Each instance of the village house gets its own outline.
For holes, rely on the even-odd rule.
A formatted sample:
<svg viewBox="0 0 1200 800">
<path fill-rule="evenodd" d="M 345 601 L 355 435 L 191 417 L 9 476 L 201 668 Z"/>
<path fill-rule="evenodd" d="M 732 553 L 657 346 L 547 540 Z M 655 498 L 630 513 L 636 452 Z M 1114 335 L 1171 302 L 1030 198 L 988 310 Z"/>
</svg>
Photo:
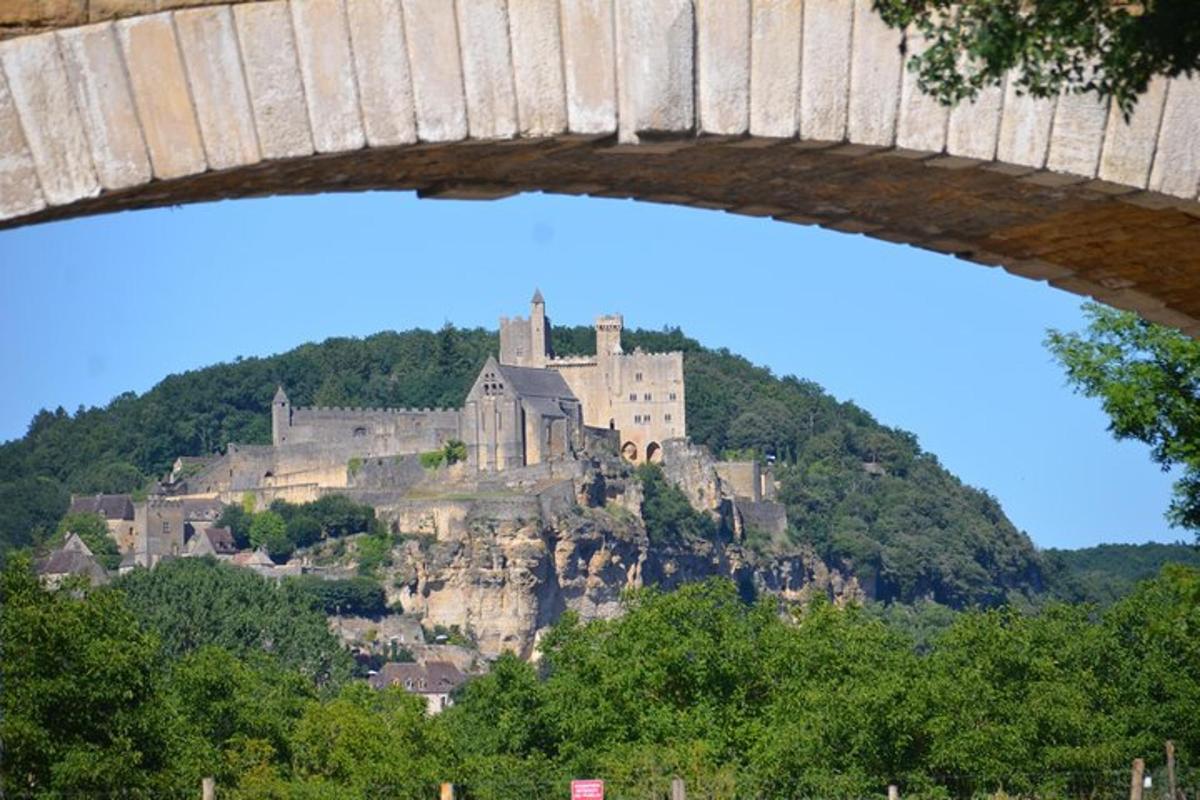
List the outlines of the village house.
<svg viewBox="0 0 1200 800">
<path fill-rule="evenodd" d="M 96 559 L 93 553 L 78 535 L 70 533 L 61 547 L 55 550 L 37 563 L 35 570 L 44 586 L 51 589 L 58 588 L 67 578 L 78 577 L 86 578 L 92 586 L 107 583 L 109 579 L 108 573 Z"/>
<path fill-rule="evenodd" d="M 97 494 L 93 495 L 72 495 L 68 514 L 87 513 L 96 514 L 104 518 L 111 538 L 116 542 L 120 551 L 125 552 L 133 550 L 136 538 L 135 507 L 130 494 Z"/>
<path fill-rule="evenodd" d="M 430 661 L 424 664 L 408 663 L 385 663 L 381 670 L 369 678 L 369 683 L 373 688 L 382 689 L 392 686 L 402 686 L 406 691 L 423 697 L 427 705 L 427 710 L 430 715 L 437 714 L 453 704 L 452 693 L 467 680 L 468 676 L 452 664 L 444 661 Z"/>
</svg>

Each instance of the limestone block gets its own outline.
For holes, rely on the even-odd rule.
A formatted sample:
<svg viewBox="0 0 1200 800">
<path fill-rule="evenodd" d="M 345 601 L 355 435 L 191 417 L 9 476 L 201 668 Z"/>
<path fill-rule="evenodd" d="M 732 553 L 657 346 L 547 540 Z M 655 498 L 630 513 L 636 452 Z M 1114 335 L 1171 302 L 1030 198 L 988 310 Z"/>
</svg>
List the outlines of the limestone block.
<svg viewBox="0 0 1200 800">
<path fill-rule="evenodd" d="M 512 56 L 520 134 L 527 136 L 545 136 L 563 132 L 567 126 L 566 92 L 563 73 L 563 55 L 560 37 L 559 0 L 509 0 L 508 11 L 512 43 Z"/>
<path fill-rule="evenodd" d="M 617 71 L 619 140 L 626 143 L 636 143 L 640 134 L 684 133 L 694 128 L 694 15 L 691 0 L 660 0 L 651 4 L 640 0 L 616 0 Z"/>
<path fill-rule="evenodd" d="M 309 123 L 309 115 L 297 58 L 290 13 L 285 0 L 246 3 L 233 6 L 235 25 L 261 153 L 267 159 L 304 156 L 312 153 L 314 148 Z"/>
<path fill-rule="evenodd" d="M 1108 102 L 1100 100 L 1094 94 L 1066 94 L 1059 98 L 1047 160 L 1047 168 L 1053 171 L 1084 175 L 1091 177 L 1096 174 L 1108 113 Z"/>
<path fill-rule="evenodd" d="M 48 33 L 6 41 L 0 45 L 0 62 L 6 75 L 10 94 L 19 115 L 26 143 L 36 168 L 44 198 L 50 205 L 59 205 L 96 194 L 101 190 L 92 165 L 89 144 L 76 108 L 68 76 L 60 56 L 55 34 Z"/>
<path fill-rule="evenodd" d="M 423 141 L 452 141 L 466 138 L 468 129 L 466 105 L 463 93 L 463 79 L 454 4 L 448 0 L 403 0 L 402 6 L 412 78 L 418 136 Z"/>
<path fill-rule="evenodd" d="M 587 134 L 611 133 L 616 130 L 615 42 L 613 24 L 613 0 L 562 0 L 560 6 L 564 71 L 569 129 L 574 133 Z"/>
<path fill-rule="evenodd" d="M 456 0 L 465 93 L 470 137 L 480 139 L 512 138 L 517 132 L 516 99 L 512 70 L 512 57 L 508 34 L 508 22 L 505 0 Z"/>
<path fill-rule="evenodd" d="M 890 146 L 894 143 L 902 70 L 902 56 L 900 52 L 901 32 L 890 28 L 873 9 L 871 0 L 854 0 L 853 47 L 851 66 L 848 137 L 852 142 L 873 145 Z"/>
<path fill-rule="evenodd" d="M 1016 86 L 1010 75 L 1006 88 L 996 157 L 998 161 L 1037 168 L 1041 168 L 1045 165 L 1057 100 L 1033 98 L 1027 94 L 1018 94 Z"/>
<path fill-rule="evenodd" d="M 696 0 L 696 51 L 698 119 L 700 131 L 723 135 L 739 135 L 747 132 L 749 125 L 751 29 L 750 22 L 750 0 Z"/>
<path fill-rule="evenodd" d="M 59 45 L 75 95 L 76 104 L 87 131 L 92 159 L 100 184 L 106 189 L 120 189 L 148 182 L 151 178 L 151 168 L 137 113 L 112 24 L 103 23 L 58 31 Z"/>
<path fill-rule="evenodd" d="M 947 135 L 946 149 L 951 155 L 988 161 L 995 159 L 1005 88 L 1001 85 L 982 89 L 973 101 L 961 103 L 951 110 Z"/>
<path fill-rule="evenodd" d="M 333 152 L 360 149 L 365 142 L 349 35 L 342 0 L 291 0 L 290 5 L 293 19 L 300 70 L 309 109 L 314 146 L 317 152 Z"/>
<path fill-rule="evenodd" d="M 0 5 L 0 25 L 5 26 L 40 25 L 60 27 L 79 24 L 86 20 L 86 0 L 4 0 Z"/>
<path fill-rule="evenodd" d="M 753 136 L 788 138 L 798 133 L 803 1 L 799 0 L 753 0 L 752 20 L 750 132 Z"/>
<path fill-rule="evenodd" d="M 946 133 L 949 120 L 949 109 L 933 97 L 925 93 L 918 84 L 917 76 L 906 68 L 902 80 L 900 106 L 898 117 L 897 146 L 909 150 L 932 152 L 940 152 L 946 147 Z M 911 52 L 918 54 L 927 48 L 927 44 L 920 34 L 910 28 L 908 32 L 908 42 Z"/>
<path fill-rule="evenodd" d="M 352 48 L 357 72 L 359 96 L 366 139 L 373 147 L 414 143 L 417 137 L 412 87 L 400 0 L 345 0 Z"/>
<path fill-rule="evenodd" d="M 45 205 L 33 159 L 25 140 L 17 110 L 2 71 L 0 71 L 0 220 L 8 219 L 41 210 Z"/>
<path fill-rule="evenodd" d="M 807 0 L 804 8 L 800 107 L 800 134 L 802 138 L 839 142 L 845 138 L 848 106 L 851 40 L 853 24 L 854 3 L 843 0 Z"/>
<path fill-rule="evenodd" d="M 1155 157 L 1148 186 L 1151 190 L 1181 197 L 1196 198 L 1200 179 L 1200 79 L 1174 78 L 1168 86 Z"/>
<path fill-rule="evenodd" d="M 175 12 L 175 22 L 207 159 L 212 169 L 225 169 L 258 162 L 260 157 L 253 116 L 239 54 L 232 13 L 228 7 L 209 7 Z"/>
<path fill-rule="evenodd" d="M 1144 188 L 1147 184 L 1155 151 L 1157 134 L 1163 111 L 1168 80 L 1156 77 L 1149 85 L 1146 92 L 1139 99 L 1134 113 L 1127 123 L 1119 107 L 1115 104 L 1110 108 L 1098 174 L 1098 178 L 1115 183 Z"/>
<path fill-rule="evenodd" d="M 115 24 L 130 78 L 133 94 L 155 177 L 169 179 L 202 172 L 206 167 L 206 158 L 170 13 L 124 19 Z"/>
</svg>

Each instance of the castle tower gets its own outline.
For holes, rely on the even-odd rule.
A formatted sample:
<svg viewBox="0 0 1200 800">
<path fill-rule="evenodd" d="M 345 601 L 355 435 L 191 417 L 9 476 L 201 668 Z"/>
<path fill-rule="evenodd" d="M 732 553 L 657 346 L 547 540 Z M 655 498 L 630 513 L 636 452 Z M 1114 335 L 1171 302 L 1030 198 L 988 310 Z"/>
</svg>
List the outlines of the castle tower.
<svg viewBox="0 0 1200 800">
<path fill-rule="evenodd" d="M 549 340 L 547 331 L 548 321 L 545 311 L 545 302 L 540 289 L 536 289 L 531 301 L 530 327 L 531 335 L 530 367 L 544 368 L 550 353 Z"/>
<path fill-rule="evenodd" d="M 621 335 L 623 327 L 623 316 L 619 315 L 608 315 L 597 317 L 595 325 L 596 335 L 596 352 L 598 357 L 623 354 L 621 346 Z"/>
<path fill-rule="evenodd" d="M 272 427 L 273 445 L 278 446 L 287 441 L 287 436 L 291 423 L 291 409 L 290 402 L 282 386 L 279 385 L 272 401 Z"/>
</svg>

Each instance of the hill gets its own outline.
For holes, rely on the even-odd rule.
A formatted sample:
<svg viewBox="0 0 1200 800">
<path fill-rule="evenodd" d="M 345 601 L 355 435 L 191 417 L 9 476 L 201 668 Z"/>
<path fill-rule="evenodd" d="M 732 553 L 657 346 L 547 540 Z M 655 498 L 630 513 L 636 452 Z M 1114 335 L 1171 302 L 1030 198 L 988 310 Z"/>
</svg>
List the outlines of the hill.
<svg viewBox="0 0 1200 800">
<path fill-rule="evenodd" d="M 920 447 L 914 434 L 882 425 L 859 406 L 830 397 L 818 384 L 791 376 L 780 377 L 728 351 L 706 348 L 675 329 L 660 331 L 626 330 L 622 339 L 625 349 L 684 350 L 690 436 L 716 452 L 776 459 L 780 493 L 792 523 L 788 544 L 759 543 L 764 555 L 791 545 L 811 545 L 829 562 L 852 570 L 878 599 L 908 602 L 922 597 L 955 607 L 972 604 L 995 605 L 1015 595 L 1032 595 L 1043 589 L 1040 559 L 1030 540 L 1010 523 L 995 498 L 960 481 Z M 175 456 L 219 452 L 227 442 L 266 443 L 270 440 L 269 403 L 276 384 L 285 384 L 296 405 L 387 406 L 455 406 L 460 404 L 480 364 L 499 347 L 495 331 L 446 327 L 439 331 L 384 332 L 363 339 L 335 338 L 270 357 L 243 359 L 168 377 L 144 394 L 124 393 L 102 408 L 38 412 L 24 438 L 0 445 L 0 551 L 38 542 L 63 514 L 69 492 L 132 491 L 166 471 Z M 587 354 L 594 346 L 592 328 L 562 327 L 552 330 L 558 354 Z"/>
<path fill-rule="evenodd" d="M 1177 563 L 1200 568 L 1200 548 L 1180 542 L 1171 544 L 1154 543 L 1136 544 L 1108 544 L 1074 550 L 1048 549 L 1042 553 L 1048 593 L 1056 599 L 1072 603 L 1092 603 L 1105 608 L 1131 593 L 1137 583 L 1154 578 L 1166 564 Z"/>
</svg>

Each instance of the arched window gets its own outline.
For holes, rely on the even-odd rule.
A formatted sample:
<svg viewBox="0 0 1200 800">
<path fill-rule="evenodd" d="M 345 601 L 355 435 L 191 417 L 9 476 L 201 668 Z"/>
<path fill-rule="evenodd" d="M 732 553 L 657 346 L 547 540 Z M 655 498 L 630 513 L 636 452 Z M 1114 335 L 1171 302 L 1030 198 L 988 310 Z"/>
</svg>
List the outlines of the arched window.
<svg viewBox="0 0 1200 800">
<path fill-rule="evenodd" d="M 637 445 L 632 442 L 626 442 L 622 448 L 622 455 L 628 460 L 634 462 L 638 461 L 638 452 Z"/>
<path fill-rule="evenodd" d="M 662 451 L 660 445 L 656 442 L 652 442 L 647 446 L 646 453 L 646 460 L 650 463 L 660 463 L 662 459 Z"/>
</svg>

